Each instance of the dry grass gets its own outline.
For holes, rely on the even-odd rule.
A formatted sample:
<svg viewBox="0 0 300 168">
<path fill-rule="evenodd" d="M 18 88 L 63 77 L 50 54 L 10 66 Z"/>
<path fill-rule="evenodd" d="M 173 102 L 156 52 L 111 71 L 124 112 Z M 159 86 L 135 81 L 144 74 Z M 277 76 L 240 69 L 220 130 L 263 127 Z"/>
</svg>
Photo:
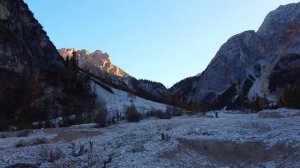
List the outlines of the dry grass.
<svg viewBox="0 0 300 168">
<path fill-rule="evenodd" d="M 151 116 L 156 117 L 162 119 L 171 119 L 172 117 L 172 113 L 170 113 L 164 112 L 160 110 L 156 110 L 151 112 Z"/>
<path fill-rule="evenodd" d="M 31 132 L 32 134 L 32 130 L 26 129 L 27 130 L 22 130 L 14 132 L 0 132 L 0 138 L 4 138 L 19 137 L 28 137 Z"/>
<path fill-rule="evenodd" d="M 35 139 L 31 142 L 30 142 L 23 140 L 18 141 L 15 145 L 16 149 L 17 148 L 29 146 L 39 145 L 47 143 L 47 140 L 44 138 L 37 138 Z"/>
<path fill-rule="evenodd" d="M 52 138 L 52 142 L 64 141 L 65 142 L 71 142 L 78 139 L 85 137 L 86 138 L 96 136 L 101 134 L 101 132 L 99 131 L 89 131 L 79 130 L 81 131 L 76 130 L 74 131 L 67 128 L 62 128 L 58 129 L 49 129 L 48 128 L 47 133 L 54 133 L 58 135 L 53 139 Z"/>
<path fill-rule="evenodd" d="M 283 157 L 282 153 L 286 153 L 284 157 L 292 156 L 298 149 L 286 146 L 283 144 L 275 144 L 272 148 L 268 148 L 261 142 L 249 142 L 241 144 L 236 142 L 228 141 L 205 140 L 199 141 L 201 140 L 190 140 L 182 138 L 179 138 L 180 145 L 174 150 L 164 153 L 161 157 L 177 162 L 177 156 L 181 156 L 186 153 L 197 153 L 201 157 L 205 156 L 208 160 L 215 164 L 219 166 L 232 165 L 243 163 L 249 165 L 261 162 L 266 162 L 272 160 L 280 159 L 280 157 Z"/>
<path fill-rule="evenodd" d="M 19 141 L 15 144 L 16 149 L 17 148 L 19 148 L 29 146 L 29 143 L 24 140 L 21 140 Z"/>
<path fill-rule="evenodd" d="M 44 138 L 36 138 L 35 140 L 34 138 L 32 145 L 35 145 L 46 144 L 47 142 L 48 141 Z"/>
</svg>

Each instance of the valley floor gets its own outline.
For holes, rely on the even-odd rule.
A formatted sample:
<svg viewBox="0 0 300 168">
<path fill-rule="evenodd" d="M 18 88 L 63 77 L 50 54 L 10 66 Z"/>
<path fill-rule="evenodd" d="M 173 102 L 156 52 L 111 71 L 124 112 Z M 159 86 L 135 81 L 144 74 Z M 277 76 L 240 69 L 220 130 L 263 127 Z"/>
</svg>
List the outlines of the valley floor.
<svg viewBox="0 0 300 168">
<path fill-rule="evenodd" d="M 169 120 L 164 120 L 153 118 L 143 120 L 138 123 L 131 123 L 123 122 L 103 128 L 94 128 L 95 124 L 78 125 L 67 128 L 37 130 L 30 132 L 28 136 L 24 137 L 17 137 L 12 133 L 0 133 L 0 168 L 18 163 L 27 163 L 34 164 L 38 167 L 151 167 L 227 167 L 265 167 L 269 168 L 278 167 L 300 167 L 300 110 L 277 109 L 279 110 L 267 110 L 257 113 L 246 114 L 238 111 L 219 111 L 219 118 L 213 118 L 214 114 L 211 112 L 204 115 L 175 117 Z"/>
</svg>

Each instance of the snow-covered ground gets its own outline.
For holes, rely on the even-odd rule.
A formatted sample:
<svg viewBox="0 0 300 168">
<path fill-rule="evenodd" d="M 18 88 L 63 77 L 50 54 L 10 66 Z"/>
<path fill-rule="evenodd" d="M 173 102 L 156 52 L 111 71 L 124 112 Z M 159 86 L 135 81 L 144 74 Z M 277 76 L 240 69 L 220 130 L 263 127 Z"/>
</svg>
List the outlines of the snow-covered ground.
<svg viewBox="0 0 300 168">
<path fill-rule="evenodd" d="M 219 111 L 219 118 L 213 118 L 213 112 L 203 115 L 175 117 L 169 120 L 162 120 L 154 118 L 143 120 L 138 123 L 128 123 L 124 121 L 104 128 L 93 128 L 94 124 L 88 124 L 67 128 L 47 129 L 34 131 L 26 137 L 16 137 L 0 138 L 0 168 L 17 163 L 26 163 L 35 164 L 41 167 L 149 167 L 231 167 L 254 167 L 265 168 L 300 167 L 300 110 L 278 109 L 280 110 L 267 110 L 257 113 L 247 114 L 237 111 Z M 42 144 L 31 143 L 35 137 L 44 138 L 48 141 Z M 29 146 L 15 148 L 15 144 L 21 140 L 28 142 Z M 1 136 L 6 134 L 0 133 Z"/>
<path fill-rule="evenodd" d="M 116 113 L 120 113 L 121 116 L 125 110 L 124 110 L 132 104 L 136 107 L 139 112 L 143 114 L 150 112 L 154 110 L 160 110 L 164 112 L 166 109 L 166 105 L 141 98 L 137 96 L 132 95 L 127 92 L 123 91 L 110 87 L 114 93 L 109 92 L 98 85 L 94 85 L 92 84 L 98 99 L 105 104 L 110 115 L 112 115 Z"/>
</svg>

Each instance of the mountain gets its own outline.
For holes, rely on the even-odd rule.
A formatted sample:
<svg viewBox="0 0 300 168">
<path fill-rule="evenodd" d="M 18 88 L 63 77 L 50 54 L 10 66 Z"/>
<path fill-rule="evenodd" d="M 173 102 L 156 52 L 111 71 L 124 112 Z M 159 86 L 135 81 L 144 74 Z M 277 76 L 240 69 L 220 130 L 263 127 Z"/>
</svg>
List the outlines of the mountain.
<svg viewBox="0 0 300 168">
<path fill-rule="evenodd" d="M 0 130 L 6 129 L 10 126 L 13 127 L 26 128 L 31 127 L 32 122 L 41 120 L 45 121 L 51 118 L 60 116 L 67 115 L 76 109 L 81 108 L 83 112 L 89 110 L 92 105 L 87 102 L 92 102 L 92 96 L 84 79 L 85 77 L 81 75 L 77 75 L 74 71 L 67 71 L 65 62 L 61 57 L 38 21 L 34 18 L 33 14 L 22 0 L 1 0 L 0 3 L 0 91 Z M 73 107 L 68 106 L 72 101 Z M 83 100 L 82 96 L 86 97 Z"/>
<path fill-rule="evenodd" d="M 143 79 L 139 80 L 131 76 L 123 70 L 115 65 L 113 65 L 108 54 L 104 53 L 100 50 L 97 50 L 91 53 L 84 49 L 79 50 L 75 49 L 67 49 L 63 48 L 58 50 L 61 56 L 65 60 L 69 60 L 73 59 L 78 60 L 78 65 L 81 71 L 92 77 L 91 87 L 96 97 L 98 102 L 105 106 L 107 111 L 106 118 L 108 122 L 113 122 L 116 120 L 124 119 L 127 108 L 133 104 L 142 117 L 148 116 L 155 111 L 165 112 L 170 107 L 164 103 L 172 104 L 172 96 L 166 87 L 161 83 Z"/>
<path fill-rule="evenodd" d="M 193 85 L 195 82 L 196 81 L 199 79 L 200 75 L 198 76 L 196 76 L 188 77 L 178 82 L 172 86 L 169 90 L 170 91 L 175 94 L 180 96 L 181 95 L 185 94 L 186 93 L 191 92 L 194 86 Z"/>
<path fill-rule="evenodd" d="M 75 52 L 79 62 L 79 67 L 83 68 L 81 69 L 86 69 L 90 71 L 95 71 L 99 69 L 107 73 L 115 75 L 121 77 L 125 77 L 129 76 L 125 71 L 111 63 L 110 57 L 107 53 L 103 53 L 101 50 L 97 50 L 92 53 L 84 49 L 82 50 L 78 50 L 73 48 L 71 49 L 67 49 L 63 48 L 58 50 L 61 56 L 65 59 L 67 59 L 67 57 L 71 58 Z"/>
<path fill-rule="evenodd" d="M 43 74 L 41 77 L 53 72 L 61 71 L 61 73 L 64 73 L 63 63 L 59 55 L 54 46 L 49 39 L 46 33 L 36 19 L 34 19 L 33 14 L 29 10 L 27 6 L 23 1 L 19 1 L 1 0 L 0 7 L 0 23 L 1 21 L 0 32 L 1 37 L 0 46 L 0 52 L 1 56 L 0 67 L 2 70 L 9 71 L 14 74 L 24 77 L 29 77 L 32 73 Z"/>
<path fill-rule="evenodd" d="M 223 107 L 233 103 L 241 103 L 256 100 L 257 97 L 261 97 L 270 103 L 276 103 L 278 95 L 281 93 L 284 85 L 289 84 L 293 85 L 299 79 L 300 75 L 299 71 L 300 65 L 299 61 L 300 47 L 300 3 L 295 3 L 282 6 L 268 14 L 263 23 L 257 32 L 253 31 L 246 31 L 232 37 L 224 44 L 221 47 L 201 76 L 174 90 L 173 93 L 178 95 L 187 103 L 196 102 L 200 104 L 211 103 L 216 103 Z M 278 74 L 280 69 L 281 73 L 291 66 L 287 65 L 283 65 L 283 62 L 292 64 L 296 72 L 289 76 L 291 83 L 282 80 L 280 84 L 275 84 L 274 80 L 270 80 L 270 76 L 274 76 L 274 73 Z M 189 88 L 183 92 L 186 88 Z"/>
<path fill-rule="evenodd" d="M 146 99 L 162 103 L 173 104 L 172 100 L 172 96 L 169 90 L 161 83 L 143 79 L 137 79 L 130 75 L 120 68 L 115 65 L 111 63 L 110 57 L 107 53 L 103 53 L 101 50 L 97 50 L 92 53 L 84 49 L 80 50 L 74 49 L 67 49 L 63 48 L 58 50 L 60 54 L 64 59 L 71 58 L 75 55 L 77 57 L 79 66 L 80 68 L 96 78 L 108 86 L 133 94 Z"/>
</svg>

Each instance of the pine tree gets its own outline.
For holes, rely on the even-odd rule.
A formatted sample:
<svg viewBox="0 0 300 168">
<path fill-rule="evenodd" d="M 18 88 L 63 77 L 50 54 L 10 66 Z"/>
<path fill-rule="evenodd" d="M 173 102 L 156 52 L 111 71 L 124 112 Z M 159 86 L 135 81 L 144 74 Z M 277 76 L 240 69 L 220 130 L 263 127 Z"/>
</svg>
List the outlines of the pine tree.
<svg viewBox="0 0 300 168">
<path fill-rule="evenodd" d="M 14 89 L 12 86 L 5 86 L 3 89 L 3 98 L 0 102 L 0 131 L 6 130 L 11 121 L 10 118 L 11 120 L 14 114 L 14 111 L 17 106 L 16 105 Z"/>
<path fill-rule="evenodd" d="M 66 90 L 69 92 L 76 92 L 76 91 L 78 88 L 77 83 L 78 67 L 78 58 L 76 52 L 73 52 L 73 54 L 71 58 L 70 59 L 67 55 L 66 61 L 67 67 L 66 80 Z"/>
<path fill-rule="evenodd" d="M 285 89 L 283 95 L 281 96 L 280 97 L 279 105 L 286 107 L 295 108 L 300 108 L 300 84 L 295 84 L 294 86 L 290 86 Z"/>
<path fill-rule="evenodd" d="M 55 78 L 54 84 L 56 87 L 60 87 L 62 84 L 62 80 L 60 75 L 58 74 L 60 73 L 56 73 Z"/>
</svg>

